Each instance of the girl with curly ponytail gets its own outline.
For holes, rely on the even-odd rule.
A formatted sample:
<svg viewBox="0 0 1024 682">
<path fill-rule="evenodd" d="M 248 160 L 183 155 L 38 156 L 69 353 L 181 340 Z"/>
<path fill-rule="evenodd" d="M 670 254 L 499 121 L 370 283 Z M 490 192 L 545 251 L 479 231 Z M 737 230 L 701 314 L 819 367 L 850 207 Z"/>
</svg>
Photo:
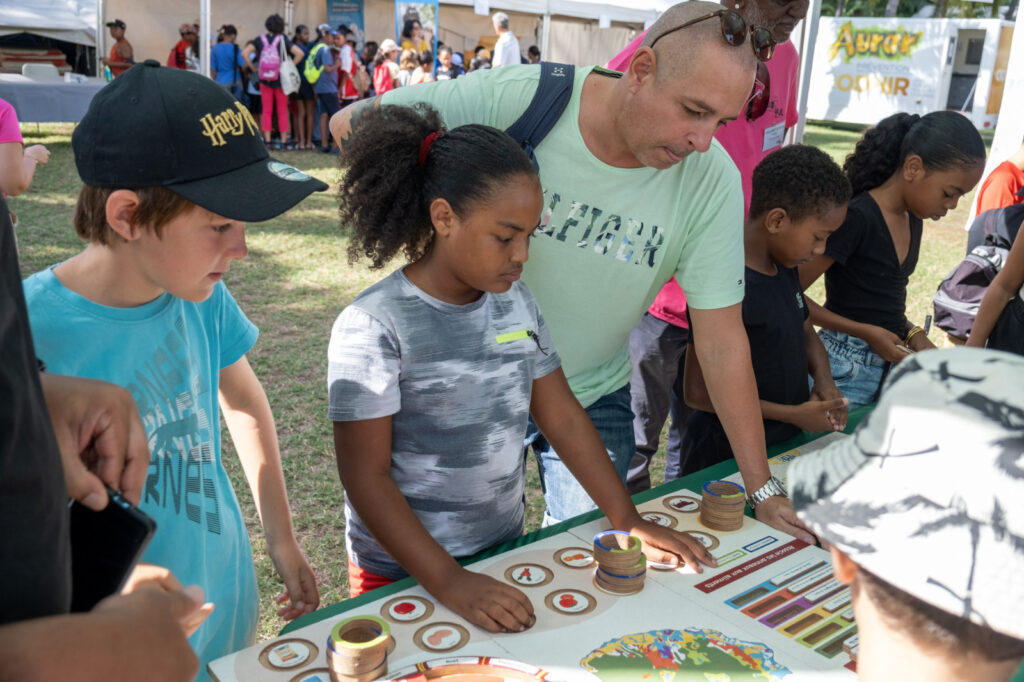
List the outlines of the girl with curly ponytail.
<svg viewBox="0 0 1024 682">
<path fill-rule="evenodd" d="M 522 149 L 505 133 L 483 125 L 467 125 L 445 131 L 436 111 L 420 104 L 416 108 L 382 106 L 360 116 L 345 148 L 340 196 L 342 226 L 350 233 L 349 258 L 367 257 L 379 269 L 400 251 L 411 261 L 362 293 L 336 318 L 328 349 L 329 418 L 333 421 L 335 454 L 346 497 L 346 531 L 350 592 L 354 595 L 410 575 L 453 612 L 490 631 L 520 632 L 534 623 L 533 605 L 523 592 L 503 581 L 462 569 L 453 557 L 464 557 L 522 534 L 524 513 L 523 443 L 530 415 L 614 527 L 637 533 L 659 561 L 674 563 L 682 559 L 695 568 L 714 561 L 696 539 L 640 519 L 589 417 L 572 394 L 537 304 L 519 277 L 543 204 L 537 171 Z"/>
<path fill-rule="evenodd" d="M 923 219 L 940 220 L 980 180 L 985 161 L 985 146 L 970 120 L 956 112 L 940 111 L 921 116 L 902 113 L 892 115 L 865 132 L 843 166 L 855 194 L 843 225 L 829 237 L 824 254 L 800 267 L 801 285 L 806 289 L 824 273 L 826 293 L 824 307 L 808 299 L 812 322 L 822 328 L 819 334 L 829 354 L 833 377 L 838 387 L 849 400 L 851 409 L 874 401 L 888 369 L 913 352 L 934 347 L 923 330 L 906 318 L 906 288 L 918 260 Z"/>
</svg>

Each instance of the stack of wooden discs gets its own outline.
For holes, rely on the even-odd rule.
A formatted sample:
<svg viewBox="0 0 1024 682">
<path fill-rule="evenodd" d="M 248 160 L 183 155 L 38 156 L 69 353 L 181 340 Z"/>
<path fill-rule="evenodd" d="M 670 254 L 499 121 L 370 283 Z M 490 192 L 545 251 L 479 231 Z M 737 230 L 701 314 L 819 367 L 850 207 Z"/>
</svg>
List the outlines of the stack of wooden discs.
<svg viewBox="0 0 1024 682">
<path fill-rule="evenodd" d="M 642 553 L 642 542 L 638 537 L 625 531 L 609 530 L 597 534 L 594 539 L 594 557 L 597 563 L 594 581 L 598 588 L 616 594 L 625 595 L 637 593 L 643 589 L 646 573 L 646 558 Z"/>
<path fill-rule="evenodd" d="M 730 481 L 719 480 L 707 482 L 703 486 L 699 517 L 700 522 L 705 526 L 712 529 L 724 531 L 733 531 L 741 528 L 743 523 L 745 504 L 745 491 L 743 487 Z"/>
<path fill-rule="evenodd" d="M 379 617 L 368 615 L 348 618 L 335 625 L 328 639 L 327 654 L 327 661 L 332 682 L 368 682 L 386 675 L 388 650 L 392 640 L 388 623 Z"/>
</svg>

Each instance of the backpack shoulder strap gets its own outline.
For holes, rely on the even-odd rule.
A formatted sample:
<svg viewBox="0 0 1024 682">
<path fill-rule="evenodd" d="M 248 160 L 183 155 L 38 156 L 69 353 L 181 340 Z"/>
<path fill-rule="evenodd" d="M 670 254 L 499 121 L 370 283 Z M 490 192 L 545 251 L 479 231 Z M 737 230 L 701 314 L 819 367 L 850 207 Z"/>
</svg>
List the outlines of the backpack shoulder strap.
<svg viewBox="0 0 1024 682">
<path fill-rule="evenodd" d="M 534 150 L 547 135 L 563 113 L 571 97 L 574 80 L 574 65 L 542 61 L 540 65 L 541 73 L 537 88 L 529 105 L 520 117 L 506 131 L 524 150 L 537 167 Z"/>
</svg>

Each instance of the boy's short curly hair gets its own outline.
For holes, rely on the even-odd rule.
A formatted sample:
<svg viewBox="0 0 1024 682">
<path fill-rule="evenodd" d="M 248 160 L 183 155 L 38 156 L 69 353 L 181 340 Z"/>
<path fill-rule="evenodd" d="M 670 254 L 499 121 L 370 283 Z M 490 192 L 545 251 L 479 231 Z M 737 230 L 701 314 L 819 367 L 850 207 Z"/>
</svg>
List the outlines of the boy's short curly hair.
<svg viewBox="0 0 1024 682">
<path fill-rule="evenodd" d="M 108 246 L 121 239 L 108 224 L 106 217 L 106 203 L 111 194 L 119 189 L 129 189 L 139 197 L 139 204 L 134 214 L 132 223 L 146 229 L 152 229 L 159 238 L 162 234 L 162 227 L 181 214 L 191 209 L 195 204 L 165 187 L 124 188 L 102 187 L 84 185 L 79 194 L 74 214 L 73 222 L 77 235 L 89 242 Z"/>
<path fill-rule="evenodd" d="M 813 146 L 798 144 L 784 147 L 768 155 L 755 168 L 752 178 L 752 187 L 749 216 L 754 217 L 760 216 L 774 208 L 784 209 L 792 221 L 798 221 L 809 215 L 823 215 L 836 206 L 845 204 L 850 200 L 852 192 L 850 183 L 840 167 L 828 154 Z"/>
</svg>

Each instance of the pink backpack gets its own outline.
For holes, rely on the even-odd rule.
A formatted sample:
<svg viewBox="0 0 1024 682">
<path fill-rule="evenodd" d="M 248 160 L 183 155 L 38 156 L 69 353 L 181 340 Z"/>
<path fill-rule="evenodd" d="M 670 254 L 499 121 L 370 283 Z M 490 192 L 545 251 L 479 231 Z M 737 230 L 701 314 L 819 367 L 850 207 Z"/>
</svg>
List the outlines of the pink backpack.
<svg viewBox="0 0 1024 682">
<path fill-rule="evenodd" d="M 260 36 L 262 43 L 262 48 L 258 65 L 258 74 L 260 79 L 264 81 L 273 81 L 279 79 L 280 75 L 280 63 L 281 63 L 279 46 L 282 39 L 282 35 L 278 35 L 273 39 L 272 43 L 268 44 L 265 34 Z"/>
</svg>

